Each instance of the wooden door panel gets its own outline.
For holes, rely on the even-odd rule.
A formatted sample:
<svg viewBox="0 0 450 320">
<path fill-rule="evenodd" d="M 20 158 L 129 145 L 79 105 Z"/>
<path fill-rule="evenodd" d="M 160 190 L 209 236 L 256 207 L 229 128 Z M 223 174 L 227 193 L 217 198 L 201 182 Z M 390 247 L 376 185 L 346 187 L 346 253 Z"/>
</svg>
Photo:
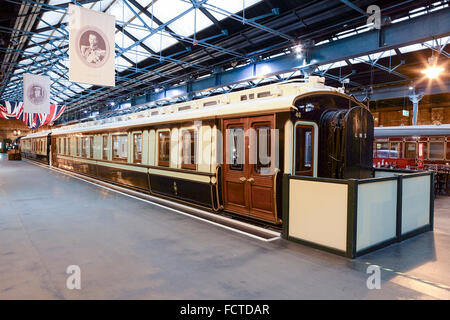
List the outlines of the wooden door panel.
<svg viewBox="0 0 450 320">
<path fill-rule="evenodd" d="M 249 169 L 250 197 L 250 215 L 267 220 L 270 220 L 276 222 L 274 202 L 273 167 L 274 155 L 274 148 L 272 148 L 275 141 L 271 131 L 270 133 L 267 149 L 265 150 L 270 151 L 270 157 L 271 161 L 269 171 L 271 174 L 264 174 L 258 170 L 256 164 L 251 164 Z M 250 118 L 249 127 L 254 129 L 257 134 L 259 128 L 266 130 L 270 127 L 270 130 L 275 129 L 275 119 L 273 115 L 267 116 L 254 118 Z M 258 161 L 259 153 L 258 149 L 259 145 L 259 138 L 253 142 L 253 148 L 256 148 L 251 152 L 255 152 L 256 156 L 255 160 Z"/>
<path fill-rule="evenodd" d="M 246 202 L 245 191 L 245 184 L 243 183 L 239 183 L 231 181 L 227 181 L 226 183 L 227 195 L 227 202 L 228 204 L 237 205 L 243 207 L 248 207 Z"/>
<path fill-rule="evenodd" d="M 230 165 L 227 160 L 231 159 L 229 154 L 231 145 L 226 130 L 234 127 L 242 127 L 245 133 L 252 128 L 256 130 L 263 128 L 266 130 L 275 128 L 275 118 L 273 114 L 268 116 L 224 120 L 225 141 L 224 146 L 224 175 L 223 179 L 224 185 L 224 206 L 226 210 L 232 211 L 258 218 L 271 221 L 276 222 L 274 202 L 274 195 L 273 174 L 263 174 L 257 169 L 255 164 L 250 164 L 249 153 L 258 151 L 254 147 L 255 141 L 250 138 L 249 134 L 245 134 L 244 145 L 244 156 L 245 162 L 239 170 Z M 273 150 L 270 150 L 271 163 L 273 167 Z"/>
<path fill-rule="evenodd" d="M 252 200 L 251 205 L 252 209 L 264 211 L 270 213 L 272 213 L 273 209 L 273 191 L 271 187 L 265 187 L 253 185 L 251 188 L 252 195 L 251 200 Z"/>
<path fill-rule="evenodd" d="M 231 141 L 228 141 L 229 137 L 227 134 L 227 129 L 242 128 L 243 132 L 246 130 L 248 123 L 247 119 L 232 119 L 224 121 L 224 133 L 225 139 L 224 148 L 225 146 L 224 155 L 224 175 L 223 179 L 224 183 L 224 206 L 226 210 L 233 211 L 243 214 L 249 214 L 249 205 L 248 201 L 249 197 L 248 192 L 249 192 L 245 182 L 248 176 L 248 166 L 246 161 L 240 166 L 233 166 L 229 163 L 232 158 L 230 147 Z M 246 144 L 244 139 L 242 147 L 243 147 L 244 159 L 246 159 Z"/>
</svg>

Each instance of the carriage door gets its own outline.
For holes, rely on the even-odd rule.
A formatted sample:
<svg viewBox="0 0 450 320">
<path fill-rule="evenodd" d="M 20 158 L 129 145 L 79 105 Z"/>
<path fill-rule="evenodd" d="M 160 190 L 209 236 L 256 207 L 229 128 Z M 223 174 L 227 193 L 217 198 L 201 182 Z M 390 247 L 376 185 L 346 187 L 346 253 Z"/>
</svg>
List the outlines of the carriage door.
<svg viewBox="0 0 450 320">
<path fill-rule="evenodd" d="M 247 181 L 250 199 L 249 203 L 250 209 L 250 215 L 266 220 L 270 220 L 276 223 L 275 208 L 274 181 L 275 156 L 276 138 L 273 128 L 275 129 L 274 116 L 268 116 L 252 118 L 249 119 L 249 158 L 250 162 L 249 169 L 249 176 Z"/>
<path fill-rule="evenodd" d="M 224 209 L 266 220 L 276 221 L 274 202 L 273 167 L 273 139 L 271 129 L 274 129 L 274 116 L 265 116 L 261 117 L 233 119 L 224 121 L 225 136 L 224 169 Z"/>
</svg>

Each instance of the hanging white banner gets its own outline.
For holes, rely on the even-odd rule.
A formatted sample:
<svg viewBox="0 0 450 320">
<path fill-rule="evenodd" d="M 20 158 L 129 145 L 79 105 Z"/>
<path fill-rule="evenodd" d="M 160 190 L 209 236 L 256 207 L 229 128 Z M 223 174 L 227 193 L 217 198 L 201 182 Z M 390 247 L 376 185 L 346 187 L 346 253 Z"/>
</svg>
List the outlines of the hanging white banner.
<svg viewBox="0 0 450 320">
<path fill-rule="evenodd" d="M 24 113 L 43 113 L 50 114 L 50 79 L 48 76 L 44 76 L 31 74 L 23 74 L 23 98 L 24 104 L 23 109 Z"/>
<path fill-rule="evenodd" d="M 107 14 L 84 8 L 80 6 L 69 4 L 69 80 L 71 81 L 103 86 L 115 86 L 115 53 L 114 49 L 115 33 L 115 17 Z"/>
</svg>

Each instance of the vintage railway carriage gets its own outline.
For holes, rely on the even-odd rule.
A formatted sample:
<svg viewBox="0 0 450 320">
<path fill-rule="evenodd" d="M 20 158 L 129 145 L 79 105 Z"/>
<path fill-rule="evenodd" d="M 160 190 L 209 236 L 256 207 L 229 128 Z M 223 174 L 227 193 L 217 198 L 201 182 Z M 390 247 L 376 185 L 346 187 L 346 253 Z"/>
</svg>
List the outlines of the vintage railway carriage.
<svg viewBox="0 0 450 320">
<path fill-rule="evenodd" d="M 446 124 L 442 125 L 427 125 L 411 126 L 389 127 L 379 127 L 375 128 L 375 136 L 373 154 L 373 158 L 374 166 L 389 166 L 394 165 L 398 168 L 414 167 L 420 164 L 425 166 L 432 165 L 448 165 L 450 162 L 450 125 Z"/>
<path fill-rule="evenodd" d="M 22 157 L 34 160 L 49 165 L 50 156 L 49 156 L 51 140 L 50 133 L 47 131 L 43 132 L 40 132 L 29 135 L 20 139 L 20 148 Z"/>
<path fill-rule="evenodd" d="M 281 213 L 282 175 L 287 174 L 320 177 L 349 178 L 362 178 L 372 176 L 373 119 L 369 111 L 355 100 L 336 89 L 324 85 L 324 78 L 311 77 L 305 81 L 294 81 L 270 85 L 147 110 L 134 114 L 53 129 L 51 133 L 51 165 L 152 194 L 203 207 L 207 207 L 217 212 L 226 212 L 247 218 L 256 219 L 275 224 L 281 224 Z"/>
</svg>

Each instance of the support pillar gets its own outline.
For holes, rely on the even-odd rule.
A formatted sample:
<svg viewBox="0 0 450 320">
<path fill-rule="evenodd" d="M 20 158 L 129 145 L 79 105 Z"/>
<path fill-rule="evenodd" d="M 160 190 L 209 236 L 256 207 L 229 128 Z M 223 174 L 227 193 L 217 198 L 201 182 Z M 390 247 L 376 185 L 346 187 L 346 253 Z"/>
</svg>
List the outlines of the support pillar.
<svg viewBox="0 0 450 320">
<path fill-rule="evenodd" d="M 410 101 L 413 103 L 413 112 L 412 125 L 417 125 L 418 110 L 418 106 L 420 101 L 423 97 L 423 93 L 417 94 L 416 95 L 415 90 L 414 88 L 412 92 L 409 96 Z"/>
</svg>

